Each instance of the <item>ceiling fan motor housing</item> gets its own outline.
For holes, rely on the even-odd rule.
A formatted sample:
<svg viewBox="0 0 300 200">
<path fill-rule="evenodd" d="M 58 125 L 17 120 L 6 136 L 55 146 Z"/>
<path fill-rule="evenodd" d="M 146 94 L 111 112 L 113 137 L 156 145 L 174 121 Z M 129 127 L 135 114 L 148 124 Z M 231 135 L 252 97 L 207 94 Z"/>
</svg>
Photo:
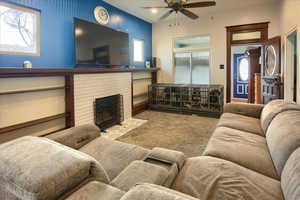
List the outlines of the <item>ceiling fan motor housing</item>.
<svg viewBox="0 0 300 200">
<path fill-rule="evenodd" d="M 166 0 L 166 1 L 169 5 L 180 4 L 184 4 L 188 2 L 188 0 Z"/>
</svg>

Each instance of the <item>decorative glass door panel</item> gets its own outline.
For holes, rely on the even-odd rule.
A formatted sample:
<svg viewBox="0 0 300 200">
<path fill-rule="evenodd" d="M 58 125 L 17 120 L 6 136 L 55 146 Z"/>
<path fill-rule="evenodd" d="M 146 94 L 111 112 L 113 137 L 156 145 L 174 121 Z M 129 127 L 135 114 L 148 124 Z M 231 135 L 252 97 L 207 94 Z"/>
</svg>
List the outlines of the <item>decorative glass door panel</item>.
<svg viewBox="0 0 300 200">
<path fill-rule="evenodd" d="M 210 55 L 209 51 L 197 51 L 197 52 L 175 53 L 175 83 L 180 84 L 209 84 L 210 80 Z"/>
<path fill-rule="evenodd" d="M 234 54 L 234 66 L 233 73 L 233 89 L 234 87 L 233 96 L 235 98 L 241 98 L 248 99 L 248 91 L 249 71 L 249 62 L 246 54 Z"/>
<path fill-rule="evenodd" d="M 210 61 L 209 63 L 210 56 L 208 51 L 204 51 L 200 52 L 193 52 L 192 55 L 192 84 L 209 84 L 210 76 Z"/>
<path fill-rule="evenodd" d="M 191 81 L 191 75 L 190 77 L 191 71 L 191 54 L 189 53 L 175 53 L 175 74 L 175 82 L 178 84 L 189 84 Z"/>
</svg>

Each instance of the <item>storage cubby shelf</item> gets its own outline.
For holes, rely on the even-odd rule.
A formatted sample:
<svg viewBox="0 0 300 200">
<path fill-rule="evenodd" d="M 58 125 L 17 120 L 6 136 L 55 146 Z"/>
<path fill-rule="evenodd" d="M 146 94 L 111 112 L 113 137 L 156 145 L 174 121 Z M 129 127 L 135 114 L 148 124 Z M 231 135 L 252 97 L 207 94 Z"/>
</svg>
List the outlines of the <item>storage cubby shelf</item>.
<svg viewBox="0 0 300 200">
<path fill-rule="evenodd" d="M 219 117 L 223 113 L 224 97 L 224 87 L 220 85 L 192 85 L 170 84 L 154 84 L 149 87 L 149 104 L 150 108 L 158 110 L 175 111 L 173 112 L 187 113 L 202 114 L 208 116 Z"/>
<path fill-rule="evenodd" d="M 0 95 L 5 95 L 18 94 L 22 93 L 37 92 L 45 91 L 54 90 L 65 89 L 65 86 L 53 86 L 51 87 L 36 88 L 32 88 L 20 90 L 12 90 L 0 92 Z"/>
</svg>

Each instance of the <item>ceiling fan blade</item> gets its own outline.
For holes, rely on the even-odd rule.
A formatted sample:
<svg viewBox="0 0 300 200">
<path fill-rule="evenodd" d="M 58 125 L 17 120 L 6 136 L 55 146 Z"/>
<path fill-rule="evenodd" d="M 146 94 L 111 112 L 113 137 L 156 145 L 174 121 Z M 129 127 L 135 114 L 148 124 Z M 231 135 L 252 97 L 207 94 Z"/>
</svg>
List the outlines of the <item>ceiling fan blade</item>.
<svg viewBox="0 0 300 200">
<path fill-rule="evenodd" d="M 190 11 L 185 9 L 181 9 L 180 12 L 190 18 L 194 20 L 199 18 L 197 15 Z"/>
<path fill-rule="evenodd" d="M 206 7 L 215 6 L 216 4 L 216 2 L 212 1 L 208 1 L 204 2 L 199 2 L 193 3 L 183 4 L 183 7 L 186 8 L 193 8 Z"/>
<path fill-rule="evenodd" d="M 166 18 L 171 15 L 174 11 L 175 10 L 171 10 L 169 11 L 161 17 L 160 16 L 160 20 L 162 20 Z"/>
<path fill-rule="evenodd" d="M 168 0 L 164 0 L 165 3 L 169 4 Z"/>
<path fill-rule="evenodd" d="M 155 6 L 153 7 L 140 7 L 146 9 L 150 9 L 163 8 L 170 8 L 166 6 Z"/>
</svg>

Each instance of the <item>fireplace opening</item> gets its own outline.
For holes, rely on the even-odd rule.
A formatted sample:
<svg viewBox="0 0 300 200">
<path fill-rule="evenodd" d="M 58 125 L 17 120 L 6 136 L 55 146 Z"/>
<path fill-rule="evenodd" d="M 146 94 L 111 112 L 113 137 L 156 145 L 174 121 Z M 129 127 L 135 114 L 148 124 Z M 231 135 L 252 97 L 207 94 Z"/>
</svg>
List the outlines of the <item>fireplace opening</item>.
<svg viewBox="0 0 300 200">
<path fill-rule="evenodd" d="M 97 98 L 95 101 L 95 124 L 103 131 L 115 125 L 120 124 L 123 120 L 123 104 L 122 97 L 119 93 L 118 95 L 115 95 L 107 97 L 101 98 Z"/>
</svg>

